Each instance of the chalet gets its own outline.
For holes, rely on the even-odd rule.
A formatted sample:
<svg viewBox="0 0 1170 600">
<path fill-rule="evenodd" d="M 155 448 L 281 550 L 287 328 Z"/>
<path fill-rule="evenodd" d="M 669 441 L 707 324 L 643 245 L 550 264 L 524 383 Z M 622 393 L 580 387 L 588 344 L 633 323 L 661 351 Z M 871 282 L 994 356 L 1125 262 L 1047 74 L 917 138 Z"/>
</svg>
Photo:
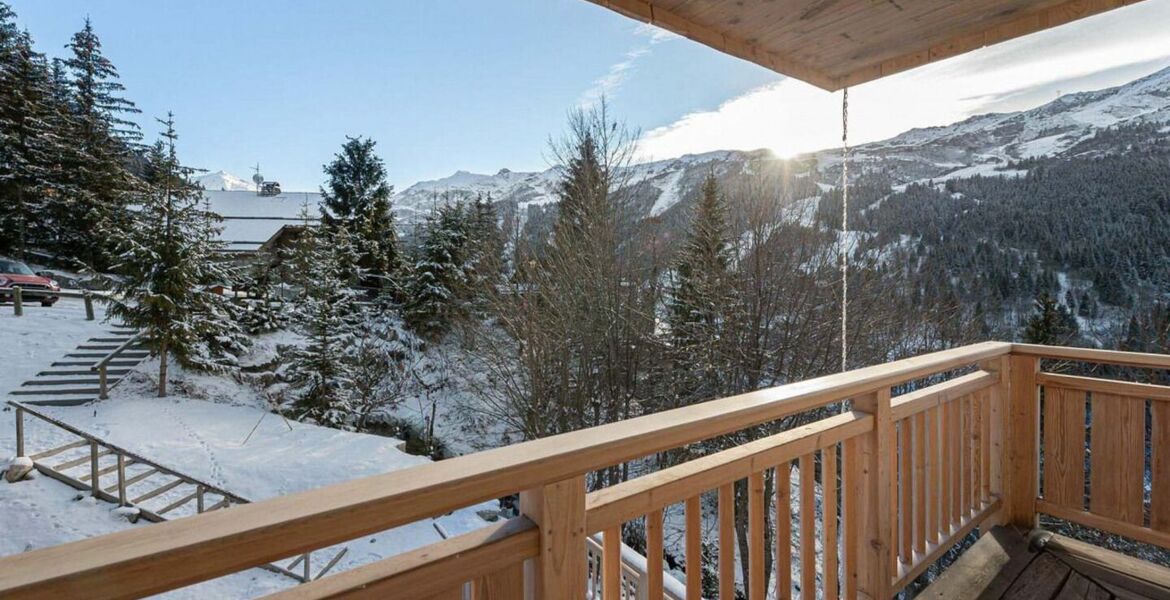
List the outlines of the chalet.
<svg viewBox="0 0 1170 600">
<path fill-rule="evenodd" d="M 804 598 L 892 598 L 946 555 L 960 555 L 924 595 L 945 598 L 1168 598 L 1167 568 L 1039 530 L 1040 518 L 1063 520 L 1164 550 L 1170 549 L 1170 387 L 1133 382 L 1134 372 L 1170 369 L 1170 356 L 994 342 L 985 342 L 712 401 L 214 512 L 0 558 L 0 598 L 128 598 L 154 594 L 277 561 L 489 500 L 519 494 L 519 517 L 277 593 L 275 598 L 514 599 L 701 599 L 705 546 L 716 548 L 718 598 L 733 599 L 740 578 L 751 600 L 790 598 L 795 587 Z M 1130 4 L 1134 0 L 785 0 L 593 0 L 604 7 L 825 89 L 841 89 Z M 585 474 L 817 409 L 841 405 L 845 412 L 600 489 L 587 490 Z M 685 529 L 685 582 L 663 571 L 664 509 L 684 507 L 673 512 Z M 1093 377 L 1061 375 L 1053 366 L 1065 362 L 1132 367 Z M 623 523 L 645 522 L 645 549 L 638 552 L 621 544 Z M 713 532 L 704 532 L 701 496 L 718 499 Z M 769 513 L 776 515 L 778 544 L 766 545 Z M 737 519 L 747 523 L 748 538 L 741 552 L 734 530 Z M 735 514 L 738 482 L 747 498 L 747 515 Z M 770 558 L 782 567 L 770 581 L 764 566 Z M 263 236 L 236 233 L 229 237 L 260 243 Z M 749 568 L 741 579 L 735 555 Z M 786 568 L 799 558 L 799 573 Z"/>
<path fill-rule="evenodd" d="M 274 196 L 261 196 L 251 191 L 218 191 L 208 190 L 203 193 L 210 210 L 222 217 L 220 240 L 224 245 L 223 253 L 244 258 L 264 249 L 279 245 L 298 232 L 307 223 L 301 212 L 308 213 L 310 225 L 317 224 L 320 214 L 321 194 L 316 192 L 284 192 Z"/>
</svg>

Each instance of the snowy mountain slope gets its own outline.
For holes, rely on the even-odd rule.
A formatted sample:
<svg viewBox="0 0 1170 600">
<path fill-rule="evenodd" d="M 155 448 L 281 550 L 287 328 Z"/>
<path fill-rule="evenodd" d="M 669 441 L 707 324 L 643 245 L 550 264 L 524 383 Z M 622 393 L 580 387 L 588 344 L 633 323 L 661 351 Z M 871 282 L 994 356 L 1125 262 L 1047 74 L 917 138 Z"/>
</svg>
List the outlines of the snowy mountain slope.
<svg viewBox="0 0 1170 600">
<path fill-rule="evenodd" d="M 201 185 L 205 190 L 212 191 L 255 191 L 256 187 L 254 184 L 241 178 L 221 170 L 213 173 L 208 173 L 195 178 L 195 181 Z"/>
</svg>

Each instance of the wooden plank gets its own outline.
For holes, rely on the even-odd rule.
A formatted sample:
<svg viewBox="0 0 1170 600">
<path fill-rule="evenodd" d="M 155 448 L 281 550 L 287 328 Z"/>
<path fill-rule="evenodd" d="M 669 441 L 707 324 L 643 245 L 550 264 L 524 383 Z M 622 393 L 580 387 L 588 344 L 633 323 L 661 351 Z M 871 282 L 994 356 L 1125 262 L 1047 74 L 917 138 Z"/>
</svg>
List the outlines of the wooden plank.
<svg viewBox="0 0 1170 600">
<path fill-rule="evenodd" d="M 1045 514 L 1091 527 L 1146 543 L 1170 548 L 1170 534 L 1165 533 L 1117 519 L 1113 519 L 1094 513 L 1072 509 L 1041 500 L 1037 502 L 1037 511 Z"/>
<path fill-rule="evenodd" d="M 994 513 L 1002 508 L 1001 503 L 997 500 L 973 514 L 965 516 L 957 525 L 952 537 L 937 544 L 927 544 L 926 555 L 907 568 L 902 569 L 898 572 L 892 590 L 899 591 L 916 579 L 941 558 L 944 554 L 952 549 L 956 541 L 962 539 L 978 528 L 984 527 Z"/>
<path fill-rule="evenodd" d="M 993 459 L 992 450 L 992 438 L 991 434 L 992 424 L 992 414 L 991 410 L 993 391 L 989 389 L 980 393 L 980 408 L 979 421 L 981 428 L 981 433 L 980 466 L 981 464 L 979 499 L 983 501 L 990 501 L 991 493 L 991 464 Z"/>
<path fill-rule="evenodd" d="M 1039 461 L 1039 403 L 1036 376 L 1039 369 L 1039 360 L 1036 356 L 1012 355 L 1010 361 L 1010 396 L 1007 409 L 1009 430 L 1005 436 L 1005 504 L 1004 523 L 1030 530 L 1036 526 L 1036 500 L 1038 493 Z"/>
<path fill-rule="evenodd" d="M 932 408 L 936 408 L 967 395 L 998 385 L 1000 379 L 997 374 L 982 370 L 977 372 L 959 377 L 896 397 L 892 399 L 891 417 L 897 422 Z"/>
<path fill-rule="evenodd" d="M 749 546 L 747 591 L 750 599 L 765 599 L 766 580 L 765 566 L 765 554 L 767 550 L 765 543 L 765 531 L 766 527 L 765 510 L 765 482 L 764 471 L 751 474 L 748 480 L 748 546 Z"/>
<path fill-rule="evenodd" d="M 802 598 L 809 597 L 817 587 L 816 580 L 817 569 L 815 532 L 816 516 L 815 455 L 807 454 L 799 458 L 800 492 L 800 542 L 801 582 L 800 586 Z"/>
<path fill-rule="evenodd" d="M 860 538 L 858 560 L 850 567 L 851 575 L 857 582 L 857 594 L 877 598 L 890 597 L 890 583 L 893 573 L 893 526 L 889 511 L 894 502 L 889 483 L 893 479 L 894 464 L 891 458 L 891 450 L 895 442 L 890 412 L 890 395 L 888 387 L 854 399 L 854 408 L 874 414 L 874 428 L 871 433 L 857 438 L 860 472 L 857 489 L 864 499 L 858 503 Z"/>
<path fill-rule="evenodd" d="M 962 416 L 963 408 L 962 399 L 957 399 L 948 405 L 949 411 L 948 418 L 949 422 L 946 435 L 953 440 L 950 458 L 950 469 L 952 473 L 951 487 L 949 491 L 951 518 L 950 524 L 954 529 L 962 520 L 964 515 L 963 506 L 963 482 L 964 478 L 963 459 L 966 447 L 966 441 L 963 435 L 962 426 Z"/>
<path fill-rule="evenodd" d="M 1066 389 L 1093 392 L 1163 401 L 1170 400 L 1170 386 L 1151 385 L 1106 379 L 1058 374 L 1043 372 L 1038 374 L 1037 381 L 1046 387 L 1057 387 Z"/>
<path fill-rule="evenodd" d="M 911 564 L 913 560 L 913 536 L 914 514 L 913 500 L 914 496 L 913 481 L 913 457 L 914 453 L 911 421 L 905 420 L 898 423 L 898 436 L 899 472 L 898 476 L 899 492 L 899 508 L 898 522 L 900 526 L 899 553 L 901 561 L 905 564 Z"/>
<path fill-rule="evenodd" d="M 1126 366 L 1170 369 L 1170 355 L 1115 351 L 1081 348 L 1035 345 L 1027 344 L 1013 344 L 1011 354 L 1022 359 L 1033 358 L 1047 358 L 1071 360 L 1093 363 L 1122 365 Z"/>
<path fill-rule="evenodd" d="M 1151 406 L 1152 427 L 1151 448 L 1151 473 L 1152 479 L 1150 527 L 1155 530 L 1170 534 L 1170 404 L 1153 402 Z"/>
<path fill-rule="evenodd" d="M 718 535 L 719 551 L 718 576 L 719 600 L 734 600 L 736 587 L 735 532 L 735 518 L 734 483 L 729 483 L 719 487 L 718 494 Z"/>
<path fill-rule="evenodd" d="M 88 446 L 89 441 L 85 439 L 81 439 L 71 443 L 34 454 L 29 457 L 31 460 L 36 461 L 51 457 L 66 451 L 84 446 Z"/>
<path fill-rule="evenodd" d="M 1170 567 L 1161 565 L 1106 549 L 1058 534 L 1050 534 L 1046 540 L 1046 549 L 1058 554 L 1062 560 L 1076 559 L 1085 563 L 1090 563 L 1105 569 L 1118 573 L 1131 580 L 1138 580 L 1162 589 L 1163 594 L 1170 594 Z M 1123 583 L 1120 579 L 1115 581 Z"/>
<path fill-rule="evenodd" d="M 96 473 L 99 477 L 118 470 L 119 467 L 118 462 L 105 467 L 99 468 Z M 89 481 L 93 475 L 89 474 L 86 474 L 79 477 L 79 481 Z M 131 460 L 124 463 L 127 465 L 131 465 L 135 463 L 135 461 Z"/>
<path fill-rule="evenodd" d="M 927 487 L 926 483 L 927 470 L 926 459 L 927 455 L 925 413 L 918 413 L 907 423 L 912 423 L 913 455 L 914 470 L 913 477 L 914 500 L 913 505 L 914 525 L 913 529 L 914 541 L 914 550 L 920 554 L 925 553 L 927 514 L 929 510 L 927 503 Z"/>
<path fill-rule="evenodd" d="M 685 507 L 685 519 L 686 523 L 685 532 L 686 584 L 687 600 L 702 600 L 702 520 L 701 497 L 697 495 L 686 500 Z"/>
<path fill-rule="evenodd" d="M 271 600 L 376 599 L 414 595 L 424 597 L 448 592 L 452 585 L 452 572 L 471 580 L 499 573 L 539 554 L 539 535 L 536 525 L 525 517 L 507 520 L 441 542 L 342 572 L 305 584 L 293 587 L 268 597 Z"/>
<path fill-rule="evenodd" d="M 940 504 L 940 511 L 939 530 L 943 539 L 949 537 L 955 517 L 953 506 L 953 491 L 955 470 L 953 462 L 953 458 L 957 441 L 951 427 L 954 402 L 941 406 L 939 414 L 939 425 L 942 443 L 940 450 L 940 466 L 941 476 L 938 489 Z"/>
<path fill-rule="evenodd" d="M 521 493 L 521 512 L 537 524 L 540 537 L 540 552 L 535 562 L 535 591 L 538 598 L 559 597 L 583 598 L 586 592 L 585 517 L 585 477 L 575 477 L 530 490 Z M 250 506 L 218 514 L 232 514 Z"/>
<path fill-rule="evenodd" d="M 1028 540 L 1014 531 L 1003 527 L 994 527 L 939 575 L 918 597 L 931 600 L 974 600 L 978 598 L 999 599 L 1007 588 L 1026 567 L 1037 554 L 1029 550 Z"/>
<path fill-rule="evenodd" d="M 962 482 L 960 507 L 964 518 L 969 514 L 975 505 L 974 498 L 973 476 L 975 469 L 973 462 L 975 457 L 974 452 L 975 445 L 972 402 L 973 398 L 969 395 L 960 400 L 960 412 L 959 416 L 961 431 L 960 437 L 962 446 L 962 464 L 961 468 Z"/>
<path fill-rule="evenodd" d="M 822 523 L 823 575 L 823 598 L 833 599 L 838 597 L 839 589 L 838 577 L 839 566 L 838 527 L 837 446 L 822 449 Z M 750 596 L 750 598 L 763 598 L 762 592 L 759 596 Z"/>
<path fill-rule="evenodd" d="M 524 570 L 521 561 L 500 570 L 480 578 L 474 582 L 473 588 L 474 592 L 473 596 L 474 600 L 518 600 L 524 598 Z"/>
<path fill-rule="evenodd" d="M 178 486 L 183 484 L 184 480 L 180 479 L 176 479 L 161 486 L 143 494 L 131 500 L 131 504 L 139 504 L 173 489 Z"/>
<path fill-rule="evenodd" d="M 862 505 L 867 499 L 862 492 L 862 467 L 858 438 L 852 438 L 843 442 L 842 453 L 842 514 L 843 528 L 842 539 L 844 559 L 844 568 L 842 568 L 844 597 L 851 600 L 857 598 L 858 583 L 854 565 L 857 563 L 862 516 Z"/>
<path fill-rule="evenodd" d="M 1090 585 L 1089 580 L 1075 571 L 1071 571 L 1063 586 L 1054 598 L 1054 600 L 1083 600 L 1088 593 Z"/>
<path fill-rule="evenodd" d="M 1056 387 L 1046 387 L 1044 391 L 1044 466 L 1044 485 L 1043 496 L 1047 501 L 1080 510 L 1084 509 L 1085 483 L 1084 467 L 1086 434 L 1085 420 L 1086 398 L 1085 392 Z"/>
<path fill-rule="evenodd" d="M 776 495 L 775 508 L 775 516 L 776 528 L 775 541 L 776 590 L 775 597 L 779 600 L 792 600 L 792 546 L 791 481 L 791 463 L 786 461 L 775 468 Z"/>
<path fill-rule="evenodd" d="M 169 504 L 160 510 L 154 512 L 160 516 L 166 513 L 176 509 L 189 502 L 196 499 L 198 495 L 198 491 L 195 491 Z"/>
<path fill-rule="evenodd" d="M 1032 561 L 1025 575 L 1018 578 L 1005 595 L 1005 598 L 1035 599 L 1046 598 L 1052 598 L 1059 589 L 1070 571 L 1069 567 L 1048 553 L 1042 553 Z"/>
<path fill-rule="evenodd" d="M 663 598 L 664 573 L 663 568 L 664 543 L 663 510 L 656 510 L 647 515 L 646 519 L 647 551 L 646 555 L 647 561 L 647 598 Z"/>
<path fill-rule="evenodd" d="M 1136 525 L 1142 525 L 1144 521 L 1143 507 L 1144 493 L 1145 400 L 1097 393 L 1093 395 L 1092 406 L 1090 512 L 1112 519 L 1120 520 Z"/>
<path fill-rule="evenodd" d="M 126 479 L 125 483 L 125 487 L 128 487 L 159 472 L 157 468 L 150 468 Z M 117 484 L 105 488 L 105 491 L 110 492 L 116 490 L 118 486 Z"/>
<path fill-rule="evenodd" d="M 604 542 L 602 564 L 602 598 L 606 600 L 621 598 L 622 581 L 621 538 L 621 526 L 617 525 L 606 529 L 603 538 Z"/>
<path fill-rule="evenodd" d="M 590 493 L 587 502 L 587 530 L 592 533 L 621 522 L 631 520 L 654 510 L 679 502 L 705 491 L 742 479 L 778 464 L 863 433 L 871 428 L 872 415 L 855 411 L 835 416 L 696 459 Z"/>
<path fill-rule="evenodd" d="M 940 508 L 941 498 L 940 489 L 941 472 L 940 459 L 939 424 L 938 420 L 940 409 L 936 406 L 925 413 L 926 447 L 925 457 L 927 464 L 927 494 L 925 510 L 926 516 L 926 521 L 925 525 L 928 543 L 935 543 L 939 542 L 940 522 Z"/>
<path fill-rule="evenodd" d="M 93 457 L 91 454 L 88 453 L 84 456 L 55 465 L 51 465 L 51 468 L 58 471 L 63 471 L 84 464 L 90 463 Z M 111 449 L 102 449 L 97 452 L 96 456 L 99 458 L 103 457 L 112 453 Z M 85 445 L 91 445 L 91 442 L 87 440 Z"/>
</svg>

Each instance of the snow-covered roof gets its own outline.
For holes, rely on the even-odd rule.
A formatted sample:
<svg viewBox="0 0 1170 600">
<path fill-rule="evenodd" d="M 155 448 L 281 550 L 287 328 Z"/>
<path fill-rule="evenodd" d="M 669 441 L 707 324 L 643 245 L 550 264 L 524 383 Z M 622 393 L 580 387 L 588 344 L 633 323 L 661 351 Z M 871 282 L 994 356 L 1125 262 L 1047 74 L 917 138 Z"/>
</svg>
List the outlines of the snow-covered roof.
<svg viewBox="0 0 1170 600">
<path fill-rule="evenodd" d="M 250 191 L 228 191 L 211 190 L 203 192 L 211 211 L 222 217 L 220 240 L 225 242 L 227 252 L 245 252 L 256 251 L 285 225 L 303 223 L 301 216 L 302 210 L 305 206 L 314 222 L 320 217 L 321 194 L 314 192 L 287 192 L 274 196 L 264 197 Z"/>
</svg>

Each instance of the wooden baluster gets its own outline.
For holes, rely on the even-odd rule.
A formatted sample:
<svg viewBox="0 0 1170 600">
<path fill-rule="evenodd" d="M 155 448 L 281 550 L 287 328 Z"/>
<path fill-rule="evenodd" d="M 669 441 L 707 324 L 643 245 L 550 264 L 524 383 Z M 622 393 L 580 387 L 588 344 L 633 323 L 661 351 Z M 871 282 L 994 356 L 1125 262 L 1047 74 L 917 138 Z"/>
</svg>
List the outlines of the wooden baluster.
<svg viewBox="0 0 1170 600">
<path fill-rule="evenodd" d="M 471 597 L 475 600 L 516 600 L 524 597 L 524 570 L 521 562 L 475 581 L 472 587 L 473 591 Z"/>
<path fill-rule="evenodd" d="M 25 451 L 24 426 L 24 411 L 21 407 L 16 407 L 14 416 L 15 420 L 16 448 L 16 456 L 21 457 L 26 456 Z"/>
<path fill-rule="evenodd" d="M 687 600 L 702 600 L 702 536 L 701 523 L 702 517 L 701 496 L 695 496 L 686 500 L 685 507 L 685 519 L 686 523 L 685 532 L 686 578 L 686 584 Z"/>
<path fill-rule="evenodd" d="M 792 546 L 791 481 L 791 463 L 785 462 L 775 468 L 775 483 L 776 491 L 775 514 L 776 527 L 775 552 L 775 565 L 777 570 L 776 583 L 776 600 L 792 600 Z"/>
<path fill-rule="evenodd" d="M 1044 450 L 1045 458 L 1043 466 L 1044 478 L 1043 496 L 1046 501 L 1080 510 L 1084 510 L 1085 482 L 1084 462 L 1085 456 L 1085 424 L 1086 392 L 1070 390 L 1051 386 L 1046 388 L 1043 409 Z"/>
<path fill-rule="evenodd" d="M 971 437 L 970 472 L 970 488 L 967 492 L 971 509 L 968 514 L 978 511 L 980 504 L 980 492 L 982 485 L 981 479 L 982 467 L 982 425 L 980 420 L 981 412 L 981 393 L 976 393 L 971 395 L 968 402 L 969 428 L 969 433 Z"/>
<path fill-rule="evenodd" d="M 663 598 L 663 556 L 664 552 L 663 527 L 663 511 L 659 509 L 648 514 L 646 518 L 647 546 L 647 571 L 645 593 L 647 598 L 652 598 L 656 600 Z"/>
<path fill-rule="evenodd" d="M 856 600 L 858 586 L 855 566 L 858 560 L 858 547 L 860 536 L 862 508 L 867 499 L 862 492 L 862 467 L 858 438 L 850 438 L 843 443 L 842 456 L 843 460 L 842 475 L 842 517 L 844 528 L 842 539 L 844 550 L 844 597 L 848 600 Z"/>
<path fill-rule="evenodd" d="M 533 592 L 537 600 L 564 598 L 581 599 L 586 595 L 585 513 L 585 477 L 575 477 L 521 492 L 521 512 L 538 525 L 540 533 L 540 555 L 533 562 Z"/>
<path fill-rule="evenodd" d="M 1092 399 L 1092 410 L 1090 512 L 1140 526 L 1144 524 L 1144 496 L 1145 400 L 1094 392 Z"/>
<path fill-rule="evenodd" d="M 936 544 L 940 541 L 941 493 L 941 480 L 939 426 L 939 410 L 936 406 L 925 411 L 927 473 L 929 481 L 927 486 L 926 523 L 927 541 L 932 544 Z"/>
<path fill-rule="evenodd" d="M 999 383 L 988 390 L 987 416 L 988 448 L 986 472 L 988 476 L 987 494 L 989 501 L 999 498 L 1004 500 L 1004 463 L 1006 459 L 1004 438 L 1007 433 L 1007 416 L 1006 403 L 1010 395 L 1010 355 L 979 363 L 981 369 L 999 376 Z M 1003 508 L 990 516 L 984 529 L 989 529 L 1002 523 L 1005 512 Z"/>
<path fill-rule="evenodd" d="M 874 431 L 856 438 L 860 466 L 858 470 L 857 493 L 864 495 L 856 504 L 861 537 L 857 561 L 850 567 L 851 575 L 857 582 L 857 594 L 877 599 L 889 598 L 893 573 L 891 557 L 893 528 L 890 516 L 893 503 L 890 483 L 893 478 L 892 446 L 895 442 L 890 410 L 890 390 L 883 388 L 874 393 L 856 398 L 853 403 L 855 409 L 874 415 Z"/>
<path fill-rule="evenodd" d="M 621 524 L 606 529 L 603 534 L 602 583 L 602 600 L 620 600 L 622 584 L 621 559 Z"/>
<path fill-rule="evenodd" d="M 920 412 L 913 417 L 913 435 L 914 451 L 913 455 L 914 469 L 913 477 L 914 497 L 913 507 L 914 521 L 914 550 L 921 555 L 925 555 L 926 543 L 926 516 L 928 511 L 926 487 L 926 458 L 927 454 L 925 413 Z"/>
<path fill-rule="evenodd" d="M 954 440 L 952 444 L 952 453 L 950 457 L 950 467 L 953 473 L 951 488 L 949 492 L 951 503 L 951 520 L 949 524 L 952 531 L 958 528 L 963 518 L 963 456 L 965 452 L 966 444 L 962 434 L 962 399 L 956 399 L 947 404 L 950 409 L 948 430 L 946 435 Z"/>
<path fill-rule="evenodd" d="M 1035 501 L 1038 494 L 1039 462 L 1039 395 L 1036 381 L 1040 360 L 1031 356 L 1012 355 L 1010 361 L 1010 390 L 1007 409 L 1008 430 L 1005 436 L 1004 481 L 1006 499 L 1004 517 L 1004 523 L 1028 530 L 1035 528 L 1037 521 Z"/>
<path fill-rule="evenodd" d="M 799 461 L 800 489 L 800 545 L 801 567 L 801 600 L 807 600 L 815 598 L 816 590 L 816 575 L 817 571 L 816 558 L 815 524 L 816 520 L 815 503 L 816 497 L 815 474 L 815 454 L 810 453 L 800 457 Z"/>
<path fill-rule="evenodd" d="M 952 500 L 953 480 L 954 476 L 952 456 L 954 452 L 955 441 L 950 426 L 954 402 L 950 401 L 942 405 L 939 410 L 941 442 L 940 463 L 941 474 L 939 491 L 940 497 L 940 532 L 943 540 L 949 538 L 953 519 Z"/>
<path fill-rule="evenodd" d="M 719 575 L 719 600 L 734 600 L 736 588 L 735 566 L 736 568 L 735 553 L 736 542 L 735 535 L 735 521 L 734 482 L 720 486 L 718 493 Z"/>
<path fill-rule="evenodd" d="M 979 495 L 981 509 L 983 502 L 990 502 L 991 475 L 990 470 L 990 465 L 992 461 L 991 442 L 991 418 L 992 391 L 984 390 L 980 395 L 980 411 L 979 420 L 981 427 L 981 438 L 980 466 L 981 466 Z"/>
<path fill-rule="evenodd" d="M 961 481 L 960 505 L 961 512 L 958 520 L 959 526 L 971 514 L 972 500 L 972 480 L 973 468 L 972 463 L 974 442 L 971 419 L 971 395 L 966 395 L 960 401 L 959 426 L 962 452 L 961 461 Z"/>
<path fill-rule="evenodd" d="M 1151 405 L 1152 428 L 1151 443 L 1151 468 L 1152 482 L 1150 527 L 1159 532 L 1170 533 L 1170 401 L 1152 400 Z"/>
<path fill-rule="evenodd" d="M 837 447 L 834 445 L 822 450 L 822 473 L 823 523 L 822 527 L 823 541 L 823 579 L 824 599 L 831 600 L 839 596 L 838 576 L 838 540 L 837 515 L 838 511 L 837 476 Z"/>
<path fill-rule="evenodd" d="M 95 441 L 90 441 L 90 461 L 91 471 L 90 484 L 92 492 L 92 496 L 96 498 L 100 498 L 99 466 L 99 456 L 98 443 Z"/>
<path fill-rule="evenodd" d="M 767 550 L 765 546 L 765 531 L 766 527 L 765 510 L 765 479 L 763 471 L 750 474 L 748 481 L 748 520 L 749 542 L 748 573 L 749 579 L 747 586 L 749 600 L 764 600 L 766 596 L 765 554 Z"/>
<path fill-rule="evenodd" d="M 900 504 L 900 556 L 903 563 L 909 566 L 913 561 L 912 551 L 913 541 L 913 525 L 914 521 L 913 508 L 914 491 L 913 486 L 913 445 L 911 419 L 907 419 L 899 422 L 899 450 L 900 466 L 899 470 Z"/>
<path fill-rule="evenodd" d="M 125 480 L 126 482 L 125 471 L 125 456 L 121 453 L 117 453 L 117 486 L 119 505 L 123 507 L 128 506 Z M 96 480 L 93 480 L 93 484 L 97 486 Z"/>
</svg>

